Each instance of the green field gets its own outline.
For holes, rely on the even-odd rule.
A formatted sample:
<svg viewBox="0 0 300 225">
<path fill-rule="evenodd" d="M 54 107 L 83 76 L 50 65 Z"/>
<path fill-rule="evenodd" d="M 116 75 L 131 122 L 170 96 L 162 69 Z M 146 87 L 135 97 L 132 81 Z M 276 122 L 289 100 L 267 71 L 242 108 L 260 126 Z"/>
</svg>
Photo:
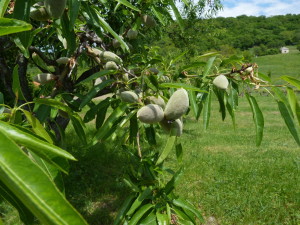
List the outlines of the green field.
<svg viewBox="0 0 300 225">
<path fill-rule="evenodd" d="M 288 46 L 290 50 L 290 53 L 286 54 L 268 55 L 255 58 L 253 58 L 253 61 L 258 64 L 259 68 L 259 72 L 261 72 L 267 75 L 270 74 L 272 79 L 285 75 L 293 76 L 297 78 L 300 78 L 300 53 L 296 48 L 296 46 Z"/>
<path fill-rule="evenodd" d="M 241 225 L 248 224 L 258 225 L 263 224 L 300 224 L 300 149 L 289 133 L 278 111 L 276 102 L 270 96 L 255 96 L 263 112 L 265 120 L 264 138 L 261 147 L 255 147 L 255 129 L 250 108 L 245 97 L 241 97 L 239 107 L 236 113 L 236 130 L 233 129 L 229 114 L 223 123 L 218 109 L 218 103 L 214 101 L 210 125 L 208 131 L 203 131 L 202 118 L 196 122 L 191 115 L 184 119 L 184 133 L 180 139 L 184 148 L 184 157 L 185 173 L 176 191 L 198 207 L 206 218 L 213 218 L 215 224 Z M 79 144 L 75 134 L 70 127 L 67 137 L 70 146 L 68 150 L 76 156 L 80 163 L 72 162 L 69 176 L 65 176 L 66 196 L 87 220 L 91 225 L 111 225 L 114 217 L 128 190 L 122 182 L 122 177 L 125 173 L 124 169 L 129 161 L 117 142 L 105 146 L 100 144 L 90 149 L 78 148 Z M 265 56 L 256 59 L 261 71 L 267 74 L 269 69 L 273 77 L 283 75 L 300 76 L 300 54 L 296 51 L 288 55 Z M 0 215 L 6 224 L 14 225 L 21 224 L 15 210 L 0 199 Z M 172 168 L 175 164 L 175 152 L 172 156 L 166 164 Z M 159 144 L 165 139 L 163 134 L 161 140 L 158 136 Z"/>
</svg>

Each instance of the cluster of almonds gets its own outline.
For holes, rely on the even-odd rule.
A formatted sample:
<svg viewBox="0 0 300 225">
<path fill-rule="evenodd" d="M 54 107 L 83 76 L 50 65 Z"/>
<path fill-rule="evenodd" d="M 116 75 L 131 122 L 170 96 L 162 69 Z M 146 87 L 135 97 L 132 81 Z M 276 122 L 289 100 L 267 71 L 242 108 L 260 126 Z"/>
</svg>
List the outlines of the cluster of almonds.
<svg viewBox="0 0 300 225">
<path fill-rule="evenodd" d="M 57 19 L 61 17 L 66 7 L 67 0 L 45 0 L 45 1 L 34 4 L 31 9 L 30 16 L 33 19 L 39 21 L 46 21 L 52 18 Z"/>
<path fill-rule="evenodd" d="M 174 130 L 176 131 L 175 136 L 181 136 L 183 128 L 183 124 L 181 118 L 187 111 L 189 106 L 189 99 L 188 94 L 185 89 L 180 88 L 176 91 L 172 95 L 166 105 L 164 101 L 159 95 L 158 97 L 152 96 L 149 97 L 150 103 L 146 105 L 139 109 L 137 113 L 137 117 L 140 121 L 144 123 L 149 124 L 159 123 L 163 129 L 167 132 Z M 122 101 L 132 103 L 138 103 L 139 99 L 138 95 L 132 91 L 124 91 L 120 93 L 120 97 Z"/>
</svg>

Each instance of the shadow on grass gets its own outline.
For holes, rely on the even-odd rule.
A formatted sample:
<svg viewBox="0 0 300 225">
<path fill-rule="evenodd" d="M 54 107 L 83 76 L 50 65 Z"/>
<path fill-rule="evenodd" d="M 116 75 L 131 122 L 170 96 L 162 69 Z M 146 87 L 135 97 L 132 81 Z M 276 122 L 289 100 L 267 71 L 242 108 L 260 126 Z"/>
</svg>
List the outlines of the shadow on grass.
<svg viewBox="0 0 300 225">
<path fill-rule="evenodd" d="M 125 167 L 129 161 L 124 153 L 120 149 L 116 149 L 112 144 L 108 145 L 100 144 L 88 149 L 80 149 L 75 141 L 72 145 L 73 147 L 69 151 L 77 158 L 78 162 L 71 162 L 69 175 L 64 178 L 65 182 L 66 196 L 70 202 L 83 216 L 90 225 L 110 225 L 112 224 L 118 210 L 129 192 L 128 188 L 122 183 L 122 177 L 125 172 Z"/>
</svg>

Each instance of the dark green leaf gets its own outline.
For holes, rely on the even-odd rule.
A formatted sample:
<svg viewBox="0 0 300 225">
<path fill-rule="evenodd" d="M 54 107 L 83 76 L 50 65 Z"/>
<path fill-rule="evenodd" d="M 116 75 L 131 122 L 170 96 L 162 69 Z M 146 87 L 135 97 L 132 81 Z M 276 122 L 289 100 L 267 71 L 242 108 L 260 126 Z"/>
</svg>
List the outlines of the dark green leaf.
<svg viewBox="0 0 300 225">
<path fill-rule="evenodd" d="M 173 176 L 170 181 L 166 184 L 165 189 L 165 191 L 167 195 L 173 191 L 176 185 L 180 179 L 183 174 L 183 168 L 180 168 Z"/>
<path fill-rule="evenodd" d="M 211 112 L 211 90 L 210 90 L 206 99 L 205 100 L 203 111 L 203 122 L 204 130 L 207 130 L 209 125 L 209 123 Z"/>
<path fill-rule="evenodd" d="M 249 102 L 253 115 L 253 119 L 255 124 L 256 130 L 256 144 L 258 147 L 261 143 L 263 135 L 264 123 L 264 118 L 262 113 L 257 103 L 255 98 L 253 96 L 249 96 L 247 93 L 246 96 Z"/>
<path fill-rule="evenodd" d="M 138 127 L 138 123 L 136 113 L 130 120 L 130 142 L 133 143 L 135 139 L 136 137 L 137 139 Z"/>
<path fill-rule="evenodd" d="M 107 111 L 105 110 L 109 107 L 111 100 L 110 102 L 110 98 L 107 98 L 105 99 L 96 105 L 91 107 L 90 110 L 88 110 L 84 117 L 83 121 L 86 123 L 89 122 L 94 119 L 96 115 L 99 115 L 97 114 L 102 112 L 103 111 Z"/>
<path fill-rule="evenodd" d="M 156 144 L 155 130 L 153 126 L 154 125 L 145 125 L 145 131 L 147 140 L 150 145 L 156 145 L 157 143 Z"/>
<path fill-rule="evenodd" d="M 139 195 L 136 199 L 132 204 L 130 208 L 126 214 L 126 215 L 131 216 L 139 207 L 145 199 L 149 198 L 150 194 L 151 196 L 152 190 L 150 188 L 146 188 L 143 192 L 139 194 Z"/>
<path fill-rule="evenodd" d="M 114 80 L 110 79 L 110 80 L 103 81 L 103 82 L 97 85 L 92 87 L 90 91 L 86 94 L 84 99 L 82 101 L 80 105 L 80 107 L 81 109 L 93 99 L 91 98 L 94 98 L 97 94 L 100 91 L 107 86 L 111 84 Z"/>
<path fill-rule="evenodd" d="M 110 130 L 114 124 L 114 122 L 118 120 L 120 117 L 124 115 L 125 111 L 128 107 L 128 105 L 126 104 L 121 104 L 120 106 L 116 108 L 113 112 L 106 120 L 101 128 L 99 128 L 93 139 L 93 144 L 96 144 L 97 142 L 102 140 Z"/>
<path fill-rule="evenodd" d="M 297 88 L 299 91 L 300 89 L 300 81 L 297 79 L 293 77 L 289 76 L 283 76 L 280 78 L 286 81 Z"/>
<path fill-rule="evenodd" d="M 226 117 L 226 109 L 224 101 L 224 93 L 225 93 L 224 91 L 217 88 L 214 88 L 214 92 L 217 97 L 219 104 L 220 109 L 218 110 L 220 111 L 222 116 L 222 120 L 224 121 Z"/>
<path fill-rule="evenodd" d="M 183 20 L 178 9 L 173 0 L 169 0 L 169 3 L 173 11 L 176 18 L 177 22 L 178 23 L 180 27 L 182 32 L 184 32 L 184 27 Z"/>
<path fill-rule="evenodd" d="M 101 71 L 96 73 L 81 81 L 76 84 L 79 84 L 91 81 L 97 78 L 102 77 L 106 75 L 112 74 L 116 71 L 108 70 L 103 70 Z"/>
<path fill-rule="evenodd" d="M 18 198 L 9 188 L 0 181 L 0 196 L 4 198 L 7 201 L 14 207 L 17 209 L 21 220 L 27 225 L 28 224 L 33 224 L 34 220 L 34 216 L 33 215 L 29 210 Z M 1 225 L 1 220 L 0 223 Z"/>
<path fill-rule="evenodd" d="M 216 58 L 216 56 L 214 56 L 210 58 L 207 63 L 204 69 L 203 76 L 204 79 L 209 73 Z"/>
<path fill-rule="evenodd" d="M 202 222 L 203 222 L 203 218 L 199 210 L 195 208 L 192 204 L 180 198 L 176 199 L 175 199 L 172 201 L 174 205 L 175 205 L 191 212 Z"/>
<path fill-rule="evenodd" d="M 21 100 L 25 100 L 21 87 L 20 83 L 18 70 L 19 66 L 17 65 L 16 65 L 13 70 L 13 82 L 12 87 L 13 91 L 15 94 L 17 99 Z"/>
<path fill-rule="evenodd" d="M 139 220 L 144 216 L 145 216 L 145 215 L 150 209 L 154 207 L 152 204 L 147 204 L 145 205 L 144 205 L 134 214 L 132 218 L 129 222 L 128 225 L 134 225 L 138 224 Z"/>
<path fill-rule="evenodd" d="M 103 123 L 105 120 L 108 108 L 109 108 L 109 104 L 107 104 L 101 108 L 97 113 L 96 122 L 96 129 L 99 129 L 103 124 Z"/>
<path fill-rule="evenodd" d="M 144 220 L 140 221 L 139 224 L 140 225 L 157 225 L 156 218 L 156 214 L 153 212 L 155 210 L 152 210 L 152 212 L 147 215 Z"/>
<path fill-rule="evenodd" d="M 176 144 L 176 154 L 177 160 L 180 164 L 182 162 L 183 154 L 183 150 L 182 145 L 183 144 L 180 143 Z"/>
<path fill-rule="evenodd" d="M 63 171 L 65 171 L 61 166 L 56 163 L 55 159 L 59 160 L 59 157 L 66 158 L 64 159 L 76 160 L 71 154 L 56 146 L 42 140 L 34 136 L 33 135 L 22 130 L 10 125 L 7 123 L 0 121 L 0 131 L 2 132 L 17 143 L 26 147 L 30 149 L 35 152 L 35 153 L 49 162 L 54 164 L 55 165 Z"/>
<path fill-rule="evenodd" d="M 69 0 L 68 6 L 69 4 L 69 9 L 70 9 L 72 10 L 68 10 L 68 12 L 70 20 L 69 25 L 69 29 L 70 31 L 74 29 L 75 22 L 77 18 L 79 12 L 80 6 L 81 1 L 79 0 Z"/>
<path fill-rule="evenodd" d="M 2 147 L 0 149 L 0 179 L 23 203 L 40 221 L 43 224 L 87 224 L 84 220 L 67 201 L 44 172 L 36 164 L 32 162 L 24 152 L 9 138 L 0 130 L 0 143 L 2 143 Z"/>
<path fill-rule="evenodd" d="M 296 127 L 296 125 L 292 117 L 292 116 L 287 107 L 282 101 L 278 101 L 278 107 L 282 117 L 284 120 L 290 132 L 299 146 L 300 146 L 300 140 L 298 131 Z"/>
<path fill-rule="evenodd" d="M 136 11 L 140 12 L 140 10 L 136 7 L 131 4 L 131 3 L 126 0 L 115 0 L 122 4 Z"/>
<path fill-rule="evenodd" d="M 83 127 L 81 122 L 77 117 L 71 116 L 70 118 L 73 126 L 75 130 L 75 131 L 80 139 L 83 145 L 86 145 L 87 144 L 86 135 Z"/>
<path fill-rule="evenodd" d="M 194 91 L 190 91 L 190 90 L 188 91 L 190 104 L 196 120 L 198 119 L 197 116 L 199 113 L 199 109 L 198 105 L 196 101 L 196 95 Z"/>
<path fill-rule="evenodd" d="M 172 132 L 171 132 L 166 144 L 162 152 L 161 152 L 159 157 L 156 163 L 156 165 L 161 164 L 167 157 L 173 148 L 174 145 L 176 140 L 176 135 L 173 135 Z"/>
<path fill-rule="evenodd" d="M 113 225 L 119 225 L 122 221 L 125 216 L 127 211 L 132 204 L 133 200 L 134 200 L 135 196 L 136 195 L 132 194 L 128 196 L 123 203 L 119 210 L 115 220 L 114 221 Z"/>
</svg>

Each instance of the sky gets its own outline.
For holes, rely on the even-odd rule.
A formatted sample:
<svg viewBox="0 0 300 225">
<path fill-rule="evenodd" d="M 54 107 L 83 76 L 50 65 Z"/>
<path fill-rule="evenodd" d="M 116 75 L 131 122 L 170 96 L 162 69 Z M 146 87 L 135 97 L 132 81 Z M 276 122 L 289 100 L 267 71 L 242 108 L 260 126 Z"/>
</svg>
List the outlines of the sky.
<svg viewBox="0 0 300 225">
<path fill-rule="evenodd" d="M 224 17 L 235 17 L 240 15 L 257 16 L 262 16 L 260 15 L 269 16 L 277 15 L 296 14 L 300 14 L 300 0 L 222 0 L 223 7 L 222 11 L 218 12 L 217 16 Z"/>
</svg>

